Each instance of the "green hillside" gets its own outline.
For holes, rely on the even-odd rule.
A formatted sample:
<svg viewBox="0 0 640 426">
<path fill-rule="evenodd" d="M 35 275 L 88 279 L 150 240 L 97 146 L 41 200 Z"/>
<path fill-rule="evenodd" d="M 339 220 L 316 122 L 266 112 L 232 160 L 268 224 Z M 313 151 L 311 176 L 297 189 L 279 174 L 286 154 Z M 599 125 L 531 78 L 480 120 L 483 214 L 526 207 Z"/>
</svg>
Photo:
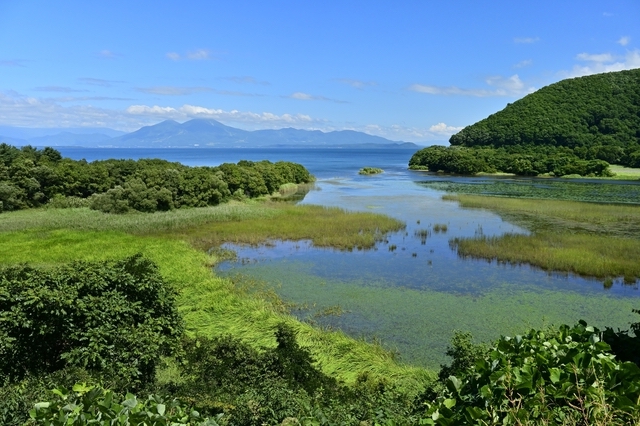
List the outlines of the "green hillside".
<svg viewBox="0 0 640 426">
<path fill-rule="evenodd" d="M 586 175 L 605 175 L 609 172 L 602 161 L 612 164 L 620 164 L 631 167 L 640 167 L 640 69 L 608 73 L 564 80 L 541 89 L 511 104 L 502 110 L 464 129 L 450 138 L 451 147 L 447 149 L 426 148 L 415 155 L 410 164 L 414 168 L 425 168 L 455 173 L 504 172 L 526 175 L 549 173 L 557 175 L 575 174 Z"/>
</svg>

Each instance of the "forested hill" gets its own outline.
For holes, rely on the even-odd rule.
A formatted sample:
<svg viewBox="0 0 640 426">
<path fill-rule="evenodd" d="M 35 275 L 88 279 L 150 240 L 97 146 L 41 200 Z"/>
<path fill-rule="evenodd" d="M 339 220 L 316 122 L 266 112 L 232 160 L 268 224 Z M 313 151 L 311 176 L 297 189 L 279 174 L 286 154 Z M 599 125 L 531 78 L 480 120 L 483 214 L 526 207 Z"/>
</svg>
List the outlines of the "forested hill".
<svg viewBox="0 0 640 426">
<path fill-rule="evenodd" d="M 638 147 L 640 135 L 640 69 L 600 74 L 564 80 L 545 87 L 509 105 L 504 109 L 464 129 L 450 138 L 451 145 L 468 146 L 499 146 L 522 144 L 565 146 L 575 149 L 581 147 L 594 150 L 596 154 L 602 154 L 603 150 L 612 152 L 601 156 L 603 160 L 617 161 L 619 149 L 630 147 L 635 151 Z"/>
<path fill-rule="evenodd" d="M 640 167 L 640 69 L 606 73 L 564 80 L 545 87 L 511 104 L 502 110 L 464 129 L 450 138 L 451 150 L 460 151 L 458 147 L 474 149 L 469 154 L 478 160 L 464 170 L 457 170 L 452 160 L 438 160 L 446 167 L 440 170 L 462 173 L 484 171 L 500 171 L 533 175 L 545 173 L 564 174 L 600 174 L 601 165 L 593 162 L 602 161 L 634 167 Z M 413 168 L 421 166 L 432 169 L 438 166 L 428 157 L 421 161 L 413 160 Z M 554 164 L 552 160 L 563 156 L 562 164 Z M 514 160 L 521 160 L 519 166 L 513 169 Z M 569 168 L 565 167 L 565 163 L 573 163 Z M 591 168 L 586 164 L 591 161 Z"/>
</svg>

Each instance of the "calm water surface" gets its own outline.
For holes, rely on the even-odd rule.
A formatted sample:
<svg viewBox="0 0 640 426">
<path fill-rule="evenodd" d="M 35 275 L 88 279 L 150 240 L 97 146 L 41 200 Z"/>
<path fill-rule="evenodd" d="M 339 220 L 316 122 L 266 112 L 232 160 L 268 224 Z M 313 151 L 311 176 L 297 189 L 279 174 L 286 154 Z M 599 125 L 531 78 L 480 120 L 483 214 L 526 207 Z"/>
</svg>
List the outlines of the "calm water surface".
<svg viewBox="0 0 640 426">
<path fill-rule="evenodd" d="M 491 340 L 502 334 L 522 333 L 527 327 L 573 322 L 582 319 L 599 326 L 609 325 L 625 329 L 634 318 L 631 309 L 637 306 L 639 292 L 637 286 L 623 285 L 619 279 L 611 289 L 605 290 L 601 282 L 566 274 L 550 274 L 535 268 L 460 258 L 448 243 L 451 238 L 528 232 L 488 211 L 461 209 L 456 202 L 442 201 L 443 192 L 423 184 L 448 179 L 406 170 L 412 150 L 288 149 L 103 149 L 61 148 L 63 155 L 76 159 L 134 158 L 162 158 L 194 166 L 249 160 L 293 161 L 305 165 L 318 179 L 316 189 L 307 194 L 302 203 L 342 207 L 350 210 L 371 211 L 396 217 L 406 223 L 406 230 L 389 235 L 372 250 L 350 252 L 315 248 L 307 241 L 279 242 L 260 247 L 226 246 L 238 252 L 241 261 L 224 263 L 217 268 L 220 274 L 243 274 L 276 290 L 282 298 L 296 305 L 295 314 L 304 319 L 370 340 L 376 339 L 408 361 L 434 367 L 445 361 L 444 352 L 454 330 L 470 330 L 478 340 Z M 385 174 L 360 177 L 357 170 L 366 166 L 383 168 Z M 456 178 L 457 182 L 481 182 L 492 178 Z M 446 232 L 435 232 L 435 224 L 446 225 Z"/>
</svg>

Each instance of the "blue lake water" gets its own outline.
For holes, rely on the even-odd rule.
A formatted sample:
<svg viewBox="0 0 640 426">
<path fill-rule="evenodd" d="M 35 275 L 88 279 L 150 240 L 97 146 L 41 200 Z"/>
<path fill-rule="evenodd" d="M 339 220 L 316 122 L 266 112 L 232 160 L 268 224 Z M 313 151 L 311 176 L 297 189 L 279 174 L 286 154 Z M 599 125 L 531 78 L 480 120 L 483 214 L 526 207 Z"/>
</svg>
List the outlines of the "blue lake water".
<svg viewBox="0 0 640 426">
<path fill-rule="evenodd" d="M 307 194 L 302 203 L 341 207 L 345 209 L 376 212 L 396 217 L 406 223 L 406 230 L 389 235 L 372 250 L 343 251 L 313 248 L 307 241 L 283 242 L 257 247 L 227 246 L 238 252 L 241 261 L 219 265 L 218 274 L 242 274 L 264 282 L 297 307 L 293 312 L 302 318 L 367 339 L 377 339 L 409 361 L 435 367 L 444 360 L 444 351 L 454 329 L 469 330 L 480 340 L 490 340 L 502 334 L 522 332 L 526 327 L 575 322 L 581 318 L 600 326 L 609 325 L 624 328 L 635 319 L 630 311 L 637 305 L 639 293 L 637 285 L 624 285 L 620 278 L 611 289 L 604 289 L 602 282 L 566 274 L 549 273 L 524 265 L 512 265 L 462 258 L 448 244 L 451 238 L 529 232 L 488 211 L 463 209 L 455 202 L 441 200 L 444 192 L 428 187 L 422 183 L 450 179 L 408 170 L 406 165 L 414 151 L 375 149 L 106 149 L 60 148 L 64 156 L 89 161 L 110 158 L 161 158 L 193 166 L 210 166 L 242 160 L 292 161 L 302 164 L 318 178 L 316 188 Z M 357 170 L 366 166 L 382 168 L 385 172 L 379 175 L 361 176 Z M 341 315 L 321 315 L 324 309 L 340 307 Z M 459 182 L 487 181 L 493 178 L 454 178 Z M 446 225 L 446 232 L 436 232 L 435 224 Z"/>
</svg>

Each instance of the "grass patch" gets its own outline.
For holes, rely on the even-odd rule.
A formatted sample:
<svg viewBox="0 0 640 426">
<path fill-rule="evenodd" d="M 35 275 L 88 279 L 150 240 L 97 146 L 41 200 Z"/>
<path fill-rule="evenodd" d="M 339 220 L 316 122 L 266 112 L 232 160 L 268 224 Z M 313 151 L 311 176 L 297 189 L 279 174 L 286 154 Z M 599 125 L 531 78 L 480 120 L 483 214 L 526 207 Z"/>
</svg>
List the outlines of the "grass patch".
<svg viewBox="0 0 640 426">
<path fill-rule="evenodd" d="M 632 168 L 626 167 L 619 165 L 610 165 L 609 170 L 614 173 L 614 176 L 608 179 L 638 180 L 640 180 L 640 168 Z"/>
<path fill-rule="evenodd" d="M 483 237 L 456 239 L 452 240 L 461 255 L 517 263 L 527 263 L 552 271 L 570 272 L 581 275 L 601 278 L 623 276 L 626 282 L 633 282 L 640 277 L 640 206 L 598 204 L 553 200 L 535 200 L 459 195 L 444 198 L 457 201 L 465 208 L 482 208 L 494 211 L 513 222 L 523 225 L 533 231 L 531 235 L 517 235 L 509 234 L 498 237 Z"/>
<path fill-rule="evenodd" d="M 192 246 L 191 241 L 198 233 L 197 229 L 217 232 L 214 223 L 227 225 L 220 227 L 231 237 L 233 228 L 251 232 L 261 221 L 269 231 L 261 235 L 283 238 L 274 231 L 288 228 L 287 223 L 294 222 L 299 236 L 320 235 L 321 231 L 301 232 L 305 228 L 318 228 L 317 217 L 350 216 L 347 212 L 330 209 L 252 203 L 227 205 L 200 209 L 180 210 L 168 213 L 112 215 L 81 209 L 22 211 L 2 214 L 0 254 L 0 265 L 27 263 L 41 266 L 54 265 L 79 260 L 91 261 L 121 258 L 140 252 L 158 264 L 163 277 L 180 291 L 178 305 L 190 333 L 211 336 L 230 334 L 256 347 L 269 347 L 275 344 L 274 331 L 278 323 L 285 322 L 297 330 L 299 343 L 310 350 L 323 371 L 346 382 L 353 382 L 360 373 L 367 372 L 378 377 L 386 377 L 406 390 L 417 390 L 432 377 L 427 370 L 397 363 L 391 353 L 378 346 L 350 338 L 341 332 L 319 330 L 294 318 L 278 300 L 267 300 L 235 285 L 231 280 L 215 276 L 209 267 L 215 259 Z M 360 241 L 362 227 L 358 227 L 355 219 L 338 222 L 332 234 L 356 233 L 352 241 Z M 371 237 L 382 232 L 370 213 L 362 217 L 369 228 Z M 349 224 L 350 228 L 339 230 L 339 223 Z M 396 221 L 391 221 L 396 226 L 403 226 Z"/>
<path fill-rule="evenodd" d="M 269 240 L 311 240 L 316 247 L 330 247 L 346 250 L 369 248 L 373 247 L 377 241 L 381 241 L 385 233 L 404 229 L 404 224 L 396 219 L 367 212 L 348 212 L 342 209 L 309 205 L 286 205 L 273 203 L 260 206 L 264 209 L 272 209 L 276 211 L 269 220 L 259 217 L 240 220 L 213 221 L 175 232 L 174 235 L 187 240 L 200 249 L 208 249 L 225 243 L 246 244 L 259 244 Z"/>
</svg>

